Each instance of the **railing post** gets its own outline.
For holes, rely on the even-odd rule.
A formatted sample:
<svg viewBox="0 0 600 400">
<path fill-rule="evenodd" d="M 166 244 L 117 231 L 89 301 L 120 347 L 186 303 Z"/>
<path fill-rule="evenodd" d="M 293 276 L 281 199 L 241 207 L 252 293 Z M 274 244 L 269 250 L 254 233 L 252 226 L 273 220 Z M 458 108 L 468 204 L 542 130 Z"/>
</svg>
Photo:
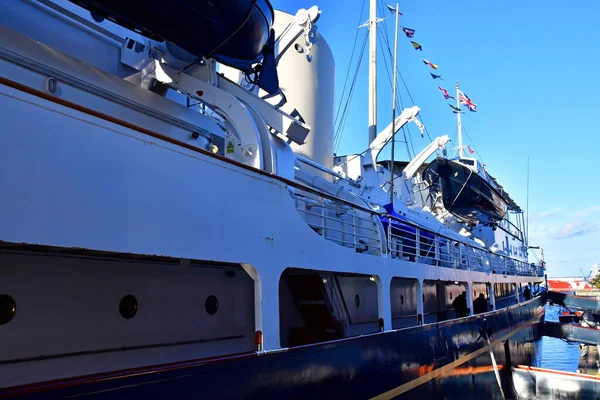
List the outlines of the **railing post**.
<svg viewBox="0 0 600 400">
<path fill-rule="evenodd" d="M 357 249 L 357 240 L 356 235 L 357 237 L 356 220 L 356 214 L 354 210 L 350 210 L 352 211 L 352 216 L 353 234 L 353 243 L 354 249 Z"/>
<path fill-rule="evenodd" d="M 415 253 L 415 262 L 419 262 L 421 256 L 420 249 L 420 230 L 419 228 L 415 228 L 415 237 L 416 235 L 415 242 L 415 248 L 416 246 Z"/>
<path fill-rule="evenodd" d="M 395 245 L 392 237 L 391 220 L 392 219 L 388 218 L 387 237 L 388 250 L 391 258 L 395 258 L 394 254 L 396 251 Z"/>
<path fill-rule="evenodd" d="M 380 237 L 382 236 L 380 235 L 379 234 L 380 240 L 379 239 L 380 249 L 380 254 L 383 255 L 384 253 L 384 240 L 388 241 L 389 243 L 389 236 L 386 236 L 384 231 L 384 233 L 385 239 Z M 373 222 L 373 229 L 378 231 L 379 232 L 378 226 L 376 220 L 378 220 L 379 218 L 376 214 L 372 213 L 370 215 Z M 387 253 L 388 252 L 390 251 L 389 244 L 388 242 L 386 245 L 387 249 Z M 379 222 L 380 223 L 381 223 L 380 219 Z M 388 226 L 389 228 L 389 223 Z"/>
<path fill-rule="evenodd" d="M 434 235 L 434 243 L 435 265 L 440 266 L 441 264 L 441 259 L 439 241 L 439 236 L 435 234 Z"/>
<path fill-rule="evenodd" d="M 321 235 L 325 238 L 326 238 L 325 229 L 325 198 L 321 196 L 318 198 L 320 199 L 321 211 Z M 342 233 L 342 238 L 343 236 L 343 231 Z"/>
</svg>

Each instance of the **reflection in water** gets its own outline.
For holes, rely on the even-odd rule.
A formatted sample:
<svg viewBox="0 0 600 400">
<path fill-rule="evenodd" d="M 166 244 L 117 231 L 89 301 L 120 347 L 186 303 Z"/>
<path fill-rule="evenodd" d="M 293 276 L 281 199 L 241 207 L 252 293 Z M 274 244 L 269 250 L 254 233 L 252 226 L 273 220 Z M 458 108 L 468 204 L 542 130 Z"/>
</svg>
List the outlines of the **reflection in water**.
<svg viewBox="0 0 600 400">
<path fill-rule="evenodd" d="M 579 363 L 580 351 L 578 344 L 574 342 L 570 343 L 557 338 L 547 337 L 541 339 L 540 351 L 537 356 L 538 358 L 536 364 L 543 368 L 559 370 L 571 372 L 576 372 Z M 545 315 L 546 321 L 558 322 L 558 317 L 561 307 L 554 305 L 545 305 Z"/>
</svg>

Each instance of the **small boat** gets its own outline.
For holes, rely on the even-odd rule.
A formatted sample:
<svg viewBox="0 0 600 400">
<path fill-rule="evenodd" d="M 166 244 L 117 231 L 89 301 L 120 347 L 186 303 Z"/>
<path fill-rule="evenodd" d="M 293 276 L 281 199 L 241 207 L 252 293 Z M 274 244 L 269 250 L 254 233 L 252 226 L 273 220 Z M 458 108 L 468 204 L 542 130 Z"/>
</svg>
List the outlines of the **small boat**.
<svg viewBox="0 0 600 400">
<path fill-rule="evenodd" d="M 431 185 L 430 190 L 441 194 L 444 207 L 450 212 L 468 224 L 473 225 L 480 223 L 487 225 L 494 225 L 503 220 L 506 216 L 507 201 L 499 191 L 479 161 L 472 158 L 462 158 L 455 160 L 438 157 L 428 167 L 424 173 L 424 179 Z"/>
<path fill-rule="evenodd" d="M 89 10 L 97 21 L 108 20 L 156 41 L 168 41 L 199 57 L 211 57 L 222 63 L 244 70 L 248 69 L 261 58 L 263 49 L 267 43 L 274 20 L 274 10 L 267 0 L 234 0 L 225 2 L 202 0 L 171 0 L 167 7 L 164 1 L 130 0 L 126 1 L 116 0 L 78 0 L 72 2 Z"/>
<path fill-rule="evenodd" d="M 566 311 L 562 311 L 558 318 L 559 318 L 559 322 L 563 324 L 578 323 L 581 321 L 584 313 L 583 311 L 576 311 L 564 310 Z"/>
</svg>

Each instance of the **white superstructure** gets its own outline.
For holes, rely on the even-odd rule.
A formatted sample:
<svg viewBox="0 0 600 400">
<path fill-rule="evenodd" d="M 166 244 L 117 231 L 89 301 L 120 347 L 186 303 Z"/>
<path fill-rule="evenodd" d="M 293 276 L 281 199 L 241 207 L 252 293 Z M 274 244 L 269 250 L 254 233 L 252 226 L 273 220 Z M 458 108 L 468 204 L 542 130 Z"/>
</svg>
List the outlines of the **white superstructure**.
<svg viewBox="0 0 600 400">
<path fill-rule="evenodd" d="M 430 212 L 408 201 L 410 176 L 403 176 L 392 212 L 386 211 L 388 171 L 371 155 L 334 160 L 331 150 L 333 109 L 333 57 L 322 36 L 315 34 L 310 12 L 294 28 L 299 32 L 281 54 L 279 69 L 281 88 L 288 102 L 280 106 L 220 74 L 213 60 L 205 60 L 187 69 L 184 55 L 106 20 L 97 23 L 87 11 L 67 1 L 24 0 L 0 3 L 0 270 L 0 293 L 5 317 L 0 326 L 0 342 L 9 344 L 0 355 L 0 387 L 146 365 L 249 351 L 276 351 L 292 345 L 429 323 L 455 317 L 453 297 L 466 290 L 468 309 L 473 310 L 473 297 L 484 292 L 492 310 L 502 300 L 518 302 L 519 284 L 543 280 L 544 269 L 513 257 L 498 254 L 444 226 Z M 319 308 L 328 310 L 332 326 L 309 325 Z M 417 118 L 418 108 L 404 111 L 394 129 Z M 284 25 L 298 20 L 277 13 Z M 312 286 L 318 298 L 306 298 Z M 445 145 L 443 137 L 433 148 Z"/>
</svg>

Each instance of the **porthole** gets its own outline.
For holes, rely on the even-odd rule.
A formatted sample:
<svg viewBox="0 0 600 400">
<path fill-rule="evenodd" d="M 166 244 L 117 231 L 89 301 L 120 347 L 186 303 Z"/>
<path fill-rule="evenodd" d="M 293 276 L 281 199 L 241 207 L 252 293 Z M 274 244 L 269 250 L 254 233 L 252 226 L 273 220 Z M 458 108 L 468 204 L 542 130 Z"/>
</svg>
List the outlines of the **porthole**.
<svg viewBox="0 0 600 400">
<path fill-rule="evenodd" d="M 206 312 L 210 315 L 214 315 L 217 312 L 218 308 L 218 300 L 215 295 L 211 295 L 209 296 L 208 296 L 205 302 L 205 308 Z"/>
<path fill-rule="evenodd" d="M 400 301 L 403 306 L 404 303 L 404 297 L 402 294 L 400 297 Z"/>
<path fill-rule="evenodd" d="M 122 317 L 126 319 L 130 319 L 134 317 L 138 310 L 138 302 L 136 298 L 132 295 L 125 295 L 121 300 L 119 304 L 119 312 Z"/>
<path fill-rule="evenodd" d="M 16 303 L 14 299 L 10 296 L 3 293 L 0 297 L 0 325 L 6 324 L 11 321 L 16 313 Z"/>
<path fill-rule="evenodd" d="M 355 306 L 358 308 L 360 305 L 360 296 L 357 294 L 356 294 L 354 299 L 355 303 Z"/>
</svg>

